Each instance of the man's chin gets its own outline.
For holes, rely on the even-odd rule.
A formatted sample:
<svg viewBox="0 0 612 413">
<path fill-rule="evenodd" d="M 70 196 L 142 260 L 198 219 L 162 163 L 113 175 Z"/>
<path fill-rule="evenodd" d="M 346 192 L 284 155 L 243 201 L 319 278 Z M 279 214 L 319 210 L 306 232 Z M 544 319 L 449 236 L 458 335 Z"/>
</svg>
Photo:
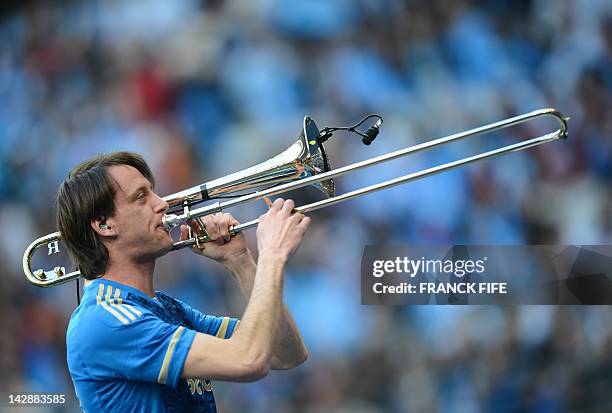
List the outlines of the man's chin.
<svg viewBox="0 0 612 413">
<path fill-rule="evenodd" d="M 174 243 L 174 240 L 168 234 L 168 239 L 162 246 L 161 251 L 161 255 L 164 255 L 171 251 Z"/>
<path fill-rule="evenodd" d="M 167 253 L 171 251 L 174 243 L 174 241 L 169 234 L 166 235 L 168 236 L 164 238 L 159 242 L 158 249 L 155 254 L 156 258 L 166 255 Z"/>
</svg>

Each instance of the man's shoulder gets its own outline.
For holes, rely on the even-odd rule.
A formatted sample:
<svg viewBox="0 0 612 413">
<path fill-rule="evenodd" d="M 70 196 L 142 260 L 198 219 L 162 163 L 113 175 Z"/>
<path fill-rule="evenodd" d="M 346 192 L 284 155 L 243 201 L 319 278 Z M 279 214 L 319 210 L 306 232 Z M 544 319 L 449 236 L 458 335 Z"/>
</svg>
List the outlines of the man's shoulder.
<svg viewBox="0 0 612 413">
<path fill-rule="evenodd" d="M 75 333 L 98 336 L 106 333 L 110 329 L 118 329 L 129 326 L 154 316 L 150 310 L 142 304 L 138 297 L 116 285 L 105 282 L 98 281 L 88 286 L 84 294 L 82 302 L 72 314 L 68 329 L 68 334 Z"/>
</svg>

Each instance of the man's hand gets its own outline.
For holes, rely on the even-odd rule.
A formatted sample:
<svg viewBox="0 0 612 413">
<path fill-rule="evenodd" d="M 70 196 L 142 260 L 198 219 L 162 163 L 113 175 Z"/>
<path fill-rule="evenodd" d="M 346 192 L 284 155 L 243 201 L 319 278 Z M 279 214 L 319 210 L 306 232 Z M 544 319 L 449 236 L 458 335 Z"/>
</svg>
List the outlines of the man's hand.
<svg viewBox="0 0 612 413">
<path fill-rule="evenodd" d="M 301 213 L 292 213 L 295 203 L 291 200 L 284 201 L 282 198 L 277 198 L 272 205 L 267 213 L 263 215 L 259 219 L 259 224 L 257 230 L 257 236 L 259 256 L 269 255 L 274 256 L 286 262 L 289 258 L 297 249 L 303 238 L 304 234 L 310 223 L 310 218 L 305 216 Z"/>
<path fill-rule="evenodd" d="M 216 213 L 218 214 L 208 215 L 200 219 L 204 222 L 206 232 L 210 238 L 212 242 L 207 242 L 202 250 L 194 246 L 193 251 L 197 253 L 217 261 L 225 265 L 232 262 L 249 256 L 244 234 L 240 233 L 232 237 L 229 232 L 229 227 L 240 224 L 230 213 Z M 185 240 L 189 238 L 189 234 L 187 225 L 181 225 L 181 230 L 180 239 Z M 202 229 L 196 220 L 194 220 L 189 223 L 193 231 L 198 234 Z"/>
</svg>

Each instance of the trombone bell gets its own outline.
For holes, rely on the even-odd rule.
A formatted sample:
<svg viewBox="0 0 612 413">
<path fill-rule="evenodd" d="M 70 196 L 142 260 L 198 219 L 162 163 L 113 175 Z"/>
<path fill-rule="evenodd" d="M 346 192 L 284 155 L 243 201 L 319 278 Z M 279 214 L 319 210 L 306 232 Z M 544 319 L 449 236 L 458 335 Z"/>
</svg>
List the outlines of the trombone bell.
<svg viewBox="0 0 612 413">
<path fill-rule="evenodd" d="M 318 141 L 319 131 L 314 121 L 306 115 L 303 121 L 303 127 L 296 142 L 283 152 L 266 161 L 260 163 L 251 167 L 163 198 L 170 204 L 170 208 L 181 207 L 186 203 L 191 204 L 222 197 L 238 196 L 246 191 L 264 187 L 269 187 L 284 183 L 309 177 L 331 170 L 323 145 Z M 334 182 L 332 178 L 311 184 L 330 198 L 335 195 L 335 187 Z"/>
</svg>

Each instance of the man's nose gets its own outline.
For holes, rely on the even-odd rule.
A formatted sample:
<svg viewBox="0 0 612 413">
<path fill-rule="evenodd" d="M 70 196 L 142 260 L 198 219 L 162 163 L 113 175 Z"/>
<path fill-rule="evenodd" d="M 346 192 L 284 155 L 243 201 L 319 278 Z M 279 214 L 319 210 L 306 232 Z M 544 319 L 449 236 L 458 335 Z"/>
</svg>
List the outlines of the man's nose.
<svg viewBox="0 0 612 413">
<path fill-rule="evenodd" d="M 155 196 L 159 199 L 158 200 L 156 207 L 156 212 L 164 212 L 168 210 L 169 208 L 169 203 L 162 198 L 160 197 L 156 194 Z"/>
</svg>

